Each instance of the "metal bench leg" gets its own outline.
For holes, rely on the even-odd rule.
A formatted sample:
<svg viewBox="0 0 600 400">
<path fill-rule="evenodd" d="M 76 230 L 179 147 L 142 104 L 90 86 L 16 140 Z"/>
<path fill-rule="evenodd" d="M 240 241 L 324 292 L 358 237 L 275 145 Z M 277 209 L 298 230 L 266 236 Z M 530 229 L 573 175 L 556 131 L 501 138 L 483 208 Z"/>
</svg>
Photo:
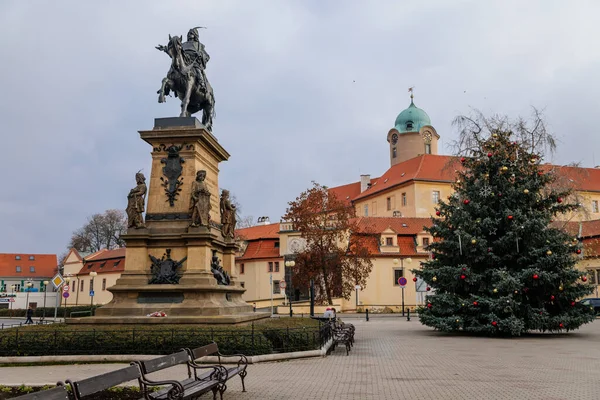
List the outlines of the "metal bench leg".
<svg viewBox="0 0 600 400">
<path fill-rule="evenodd" d="M 239 375 L 241 378 L 243 390 L 243 392 L 246 392 L 245 386 L 244 379 L 247 374 L 248 373 L 244 370 L 245 371 L 240 372 Z"/>
<path fill-rule="evenodd" d="M 220 400 L 223 400 L 223 394 L 226 390 L 227 388 L 226 384 L 223 384 L 219 386 L 219 388 Z M 215 398 L 216 400 L 216 397 Z"/>
<path fill-rule="evenodd" d="M 213 395 L 213 400 L 217 400 L 217 392 L 219 391 L 218 388 L 219 387 L 215 387 L 212 389 Z"/>
</svg>

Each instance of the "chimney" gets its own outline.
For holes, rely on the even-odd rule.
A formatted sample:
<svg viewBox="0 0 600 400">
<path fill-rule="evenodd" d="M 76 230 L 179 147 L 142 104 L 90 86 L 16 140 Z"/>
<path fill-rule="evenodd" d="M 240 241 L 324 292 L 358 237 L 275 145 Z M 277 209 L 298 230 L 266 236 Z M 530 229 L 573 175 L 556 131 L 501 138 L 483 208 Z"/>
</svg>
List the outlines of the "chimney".
<svg viewBox="0 0 600 400">
<path fill-rule="evenodd" d="M 270 220 L 268 216 L 258 217 L 257 225 L 268 225 L 270 224 Z"/>
<path fill-rule="evenodd" d="M 360 175 L 360 189 L 361 193 L 368 189 L 370 186 L 370 174 Z"/>
</svg>

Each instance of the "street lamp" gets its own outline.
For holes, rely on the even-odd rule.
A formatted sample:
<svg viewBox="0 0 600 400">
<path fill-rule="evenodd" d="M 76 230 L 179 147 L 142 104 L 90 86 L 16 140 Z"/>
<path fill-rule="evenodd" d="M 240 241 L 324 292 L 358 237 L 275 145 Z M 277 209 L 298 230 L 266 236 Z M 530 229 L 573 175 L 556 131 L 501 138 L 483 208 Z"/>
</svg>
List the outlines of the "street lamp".
<svg viewBox="0 0 600 400">
<path fill-rule="evenodd" d="M 90 277 L 90 296 L 91 306 L 90 304 L 91 309 L 90 310 L 91 316 L 93 316 L 93 302 L 94 294 L 93 287 L 94 279 L 97 275 L 97 272 L 93 271 L 89 273 Z"/>
<path fill-rule="evenodd" d="M 32 287 L 33 287 L 33 283 L 29 278 L 26 284 L 25 283 L 27 293 L 26 298 L 26 302 L 25 309 L 27 310 L 29 307 L 29 293 Z"/>
<path fill-rule="evenodd" d="M 289 303 L 289 307 L 290 317 L 294 316 L 293 315 L 291 297 L 291 292 L 290 293 L 290 299 L 287 299 L 287 291 L 288 287 L 286 284 L 286 288 L 284 290 L 284 295 Z M 295 261 L 293 260 L 288 260 L 284 262 L 285 267 L 291 268 L 295 266 Z M 290 285 L 291 285 L 291 281 L 290 280 Z M 290 291 L 291 289 L 291 287 L 290 286 Z M 291 278 L 291 273 L 290 276 Z"/>
<path fill-rule="evenodd" d="M 15 299 L 14 294 L 15 288 L 16 290 L 16 286 L 17 285 L 13 284 L 11 286 L 11 296 L 12 294 L 11 300 L 14 300 L 10 302 L 10 318 L 12 318 L 12 305 Z"/>
<path fill-rule="evenodd" d="M 42 320 L 45 320 L 46 306 L 47 286 L 48 288 L 49 280 L 48 282 L 47 280 L 43 282 L 44 286 L 44 300 L 43 315 Z"/>
</svg>

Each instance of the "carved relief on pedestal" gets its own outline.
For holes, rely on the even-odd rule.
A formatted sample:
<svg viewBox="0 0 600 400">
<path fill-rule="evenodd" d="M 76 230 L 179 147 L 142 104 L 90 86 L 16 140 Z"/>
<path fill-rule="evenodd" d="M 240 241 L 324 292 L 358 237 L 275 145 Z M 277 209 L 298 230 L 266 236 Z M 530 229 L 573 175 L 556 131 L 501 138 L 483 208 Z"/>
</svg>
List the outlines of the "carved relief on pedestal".
<svg viewBox="0 0 600 400">
<path fill-rule="evenodd" d="M 172 145 L 166 148 L 167 153 L 167 157 L 161 159 L 161 163 L 166 165 L 162 168 L 164 176 L 160 178 L 163 183 L 162 185 L 164 188 L 167 200 L 172 208 L 183 184 L 183 179 L 181 176 L 183 169 L 182 164 L 186 161 L 179 155 L 179 151 L 183 148 L 183 145 L 178 146 Z"/>
</svg>

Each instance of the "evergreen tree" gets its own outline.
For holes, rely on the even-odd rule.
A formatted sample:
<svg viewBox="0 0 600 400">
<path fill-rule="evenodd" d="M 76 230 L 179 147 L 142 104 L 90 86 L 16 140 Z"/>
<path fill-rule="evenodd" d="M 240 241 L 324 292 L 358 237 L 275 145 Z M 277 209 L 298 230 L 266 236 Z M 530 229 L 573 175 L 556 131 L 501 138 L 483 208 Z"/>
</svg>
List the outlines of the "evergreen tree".
<svg viewBox="0 0 600 400">
<path fill-rule="evenodd" d="M 475 120 L 462 117 L 459 122 L 467 123 L 461 133 L 464 155 L 460 159 L 462 167 L 458 172 L 453 195 L 439 204 L 431 227 L 427 229 L 435 238 L 429 249 L 433 256 L 421 269 L 412 271 L 436 291 L 427 297 L 426 305 L 420 310 L 420 322 L 442 331 L 465 331 L 477 334 L 517 336 L 528 331 L 569 331 L 593 320 L 593 310 L 576 301 L 593 291 L 584 274 L 576 269 L 577 254 L 581 254 L 581 245 L 577 239 L 550 224 L 556 215 L 572 212 L 578 208 L 570 190 L 556 186 L 556 175 L 541 164 L 543 153 L 539 147 L 555 144 L 543 127 L 543 121 L 537 118 L 534 130 L 527 130 L 522 120 L 513 125 L 501 120 Z"/>
</svg>

